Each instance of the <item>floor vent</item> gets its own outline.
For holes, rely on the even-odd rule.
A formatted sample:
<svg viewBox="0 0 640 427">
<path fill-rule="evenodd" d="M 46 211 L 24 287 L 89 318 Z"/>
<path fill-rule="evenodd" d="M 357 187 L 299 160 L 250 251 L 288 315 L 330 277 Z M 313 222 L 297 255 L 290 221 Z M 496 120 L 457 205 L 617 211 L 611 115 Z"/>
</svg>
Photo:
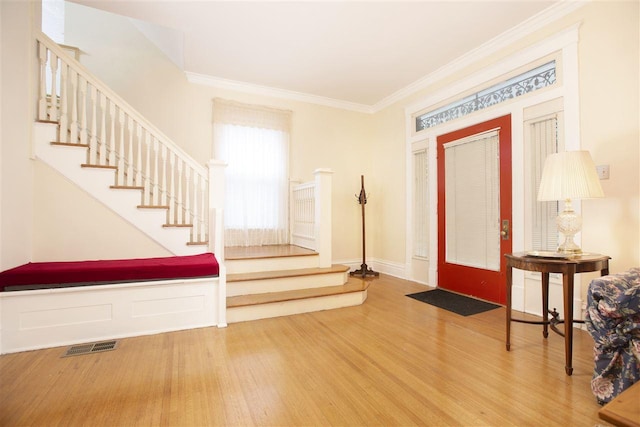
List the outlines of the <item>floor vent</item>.
<svg viewBox="0 0 640 427">
<path fill-rule="evenodd" d="M 92 343 L 82 344 L 69 347 L 66 352 L 62 357 L 66 357 L 71 356 L 88 354 L 107 351 L 113 350 L 117 347 L 117 343 L 116 339 L 111 341 L 107 341 Z"/>
</svg>

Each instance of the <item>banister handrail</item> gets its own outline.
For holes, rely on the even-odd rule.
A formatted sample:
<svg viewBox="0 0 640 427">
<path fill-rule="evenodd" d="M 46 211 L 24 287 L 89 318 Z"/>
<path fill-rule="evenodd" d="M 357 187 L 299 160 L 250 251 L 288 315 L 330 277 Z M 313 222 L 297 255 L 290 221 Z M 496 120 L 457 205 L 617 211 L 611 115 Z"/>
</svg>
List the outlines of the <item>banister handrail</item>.
<svg viewBox="0 0 640 427">
<path fill-rule="evenodd" d="M 208 175 L 205 167 L 194 161 L 192 157 L 177 145 L 166 135 L 142 115 L 119 95 L 96 77 L 82 64 L 66 52 L 54 41 L 41 31 L 36 30 L 35 38 L 53 52 L 60 58 L 64 58 L 64 61 L 73 67 L 75 71 L 79 74 L 89 83 L 96 87 L 110 99 L 116 102 L 116 104 L 126 110 L 128 115 L 141 124 L 165 144 L 169 148 L 188 162 L 190 166 L 204 176 Z"/>
<path fill-rule="evenodd" d="M 314 250 L 319 253 L 319 267 L 330 267 L 332 260 L 332 222 L 331 218 L 332 178 L 332 169 L 315 169 L 314 174 L 314 180 L 303 183 L 297 183 L 291 186 L 291 244 Z"/>
<path fill-rule="evenodd" d="M 210 191 L 209 170 L 197 162 L 114 91 L 96 77 L 84 66 L 44 33 L 37 31 L 34 38 L 38 41 L 37 54 L 39 62 L 38 119 L 57 122 L 59 131 L 58 142 L 88 146 L 87 166 L 100 167 L 114 167 L 117 171 L 115 180 L 116 187 L 127 188 L 140 188 L 142 193 L 141 208 L 167 208 L 167 227 L 191 227 L 189 244 L 205 244 L 208 236 L 209 220 Z"/>
</svg>

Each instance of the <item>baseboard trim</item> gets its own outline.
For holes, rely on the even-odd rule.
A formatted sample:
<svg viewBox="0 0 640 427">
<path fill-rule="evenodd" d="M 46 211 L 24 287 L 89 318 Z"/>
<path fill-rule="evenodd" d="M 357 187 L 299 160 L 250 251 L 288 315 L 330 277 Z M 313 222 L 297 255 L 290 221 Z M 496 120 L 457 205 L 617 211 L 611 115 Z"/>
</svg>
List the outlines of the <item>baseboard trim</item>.
<svg viewBox="0 0 640 427">
<path fill-rule="evenodd" d="M 387 261 L 374 258 L 366 260 L 367 266 L 377 272 L 385 274 L 402 279 L 407 279 L 406 268 L 405 264 L 388 261 Z M 345 265 L 349 267 L 351 272 L 361 268 L 362 260 L 351 260 L 334 261 L 334 263 Z"/>
</svg>

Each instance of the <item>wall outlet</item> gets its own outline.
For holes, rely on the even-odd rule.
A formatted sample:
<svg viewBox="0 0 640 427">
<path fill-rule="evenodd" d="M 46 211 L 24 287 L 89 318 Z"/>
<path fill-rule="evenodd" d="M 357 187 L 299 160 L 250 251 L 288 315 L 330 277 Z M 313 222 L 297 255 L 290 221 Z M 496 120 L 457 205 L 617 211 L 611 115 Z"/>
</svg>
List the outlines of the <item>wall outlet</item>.
<svg viewBox="0 0 640 427">
<path fill-rule="evenodd" d="M 609 165 L 597 165 L 596 168 L 597 174 L 600 180 L 604 180 L 609 179 L 610 175 L 609 169 Z"/>
</svg>

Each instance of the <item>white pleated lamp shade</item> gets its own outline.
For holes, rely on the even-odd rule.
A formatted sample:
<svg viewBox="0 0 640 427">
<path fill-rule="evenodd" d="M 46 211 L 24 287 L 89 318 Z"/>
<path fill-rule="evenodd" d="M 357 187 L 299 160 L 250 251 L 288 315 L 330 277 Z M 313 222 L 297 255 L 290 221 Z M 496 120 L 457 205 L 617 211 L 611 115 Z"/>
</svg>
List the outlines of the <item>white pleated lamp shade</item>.
<svg viewBox="0 0 640 427">
<path fill-rule="evenodd" d="M 545 161 L 538 194 L 538 201 L 548 201 L 605 197 L 598 177 L 595 165 L 588 151 L 566 151 L 549 155 Z"/>
</svg>

